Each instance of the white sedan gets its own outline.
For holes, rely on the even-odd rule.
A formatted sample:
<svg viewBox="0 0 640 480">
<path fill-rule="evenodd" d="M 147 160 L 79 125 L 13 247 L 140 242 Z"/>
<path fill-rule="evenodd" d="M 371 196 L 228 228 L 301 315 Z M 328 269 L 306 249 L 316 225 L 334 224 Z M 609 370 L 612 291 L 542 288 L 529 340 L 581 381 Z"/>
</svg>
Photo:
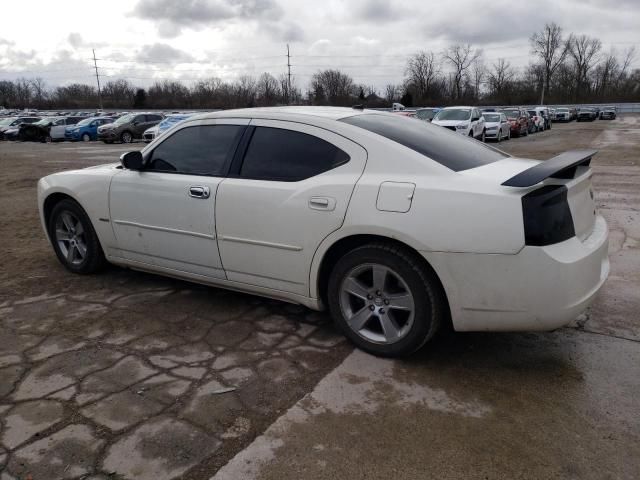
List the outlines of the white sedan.
<svg viewBox="0 0 640 480">
<path fill-rule="evenodd" d="M 38 184 L 38 201 L 43 227 L 60 261 L 72 272 L 86 274 L 98 270 L 106 261 L 131 268 L 298 303 L 317 310 L 328 308 L 340 328 L 359 348 L 382 356 L 407 355 L 424 345 L 443 324 L 450 322 L 457 331 L 500 331 L 551 330 L 567 324 L 588 306 L 607 277 L 609 266 L 607 254 L 608 230 L 603 218 L 596 213 L 589 162 L 595 151 L 570 151 L 545 161 L 519 159 L 440 127 L 387 113 L 341 108 L 285 107 L 214 112 L 190 117 L 140 151 L 123 154 L 121 163 L 58 173 L 42 178 Z"/>
</svg>

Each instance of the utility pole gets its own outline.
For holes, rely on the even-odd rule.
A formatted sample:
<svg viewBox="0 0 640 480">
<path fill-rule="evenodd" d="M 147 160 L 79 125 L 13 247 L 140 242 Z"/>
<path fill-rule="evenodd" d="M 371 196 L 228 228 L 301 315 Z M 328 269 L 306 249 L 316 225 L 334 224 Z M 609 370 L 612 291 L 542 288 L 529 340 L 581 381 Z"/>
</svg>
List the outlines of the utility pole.
<svg viewBox="0 0 640 480">
<path fill-rule="evenodd" d="M 291 100 L 291 70 L 290 57 L 290 53 L 289 44 L 287 44 L 287 61 L 288 75 L 287 96 L 287 104 L 290 104 Z"/>
<path fill-rule="evenodd" d="M 93 55 L 94 66 L 96 75 L 97 87 L 99 103 L 99 107 L 101 111 L 103 108 L 101 96 L 101 89 L 99 80 L 99 76 L 97 64 L 97 60 L 95 54 L 95 49 L 92 49 Z"/>
</svg>

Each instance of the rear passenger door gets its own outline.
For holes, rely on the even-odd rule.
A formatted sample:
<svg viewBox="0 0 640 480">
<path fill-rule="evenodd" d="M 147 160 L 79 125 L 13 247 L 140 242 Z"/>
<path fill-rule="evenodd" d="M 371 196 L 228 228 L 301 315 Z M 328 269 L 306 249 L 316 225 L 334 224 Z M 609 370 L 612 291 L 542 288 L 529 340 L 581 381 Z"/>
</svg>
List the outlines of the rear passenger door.
<svg viewBox="0 0 640 480">
<path fill-rule="evenodd" d="M 216 225 L 222 264 L 228 279 L 232 281 L 309 296 L 309 274 L 312 258 L 321 241 L 332 232 L 341 227 L 354 186 L 363 171 L 366 161 L 366 152 L 363 148 L 339 135 L 317 127 L 291 122 L 268 120 L 252 120 L 237 153 L 229 176 L 220 183 L 216 203 Z"/>
</svg>

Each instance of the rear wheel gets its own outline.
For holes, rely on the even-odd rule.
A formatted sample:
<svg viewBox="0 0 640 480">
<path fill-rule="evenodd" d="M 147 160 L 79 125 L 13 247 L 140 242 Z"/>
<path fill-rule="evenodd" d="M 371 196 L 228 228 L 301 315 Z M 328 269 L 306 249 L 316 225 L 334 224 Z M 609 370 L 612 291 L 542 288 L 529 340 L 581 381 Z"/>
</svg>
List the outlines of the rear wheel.
<svg viewBox="0 0 640 480">
<path fill-rule="evenodd" d="M 133 140 L 133 136 L 130 132 L 126 131 L 121 134 L 121 142 L 124 143 L 131 143 Z"/>
<path fill-rule="evenodd" d="M 419 260 L 407 252 L 392 245 L 381 243 L 362 246 L 346 254 L 338 261 L 331 274 L 328 287 L 328 304 L 333 318 L 345 335 L 361 349 L 373 354 L 383 356 L 401 356 L 410 354 L 420 348 L 436 333 L 445 315 L 446 301 L 434 273 L 420 267 Z"/>
<path fill-rule="evenodd" d="M 74 273 L 87 274 L 99 270 L 106 262 L 104 255 L 97 236 L 89 218 L 80 205 L 73 200 L 67 199 L 61 201 L 55 205 L 48 220 L 49 235 L 55 252 L 60 262 L 69 270 Z"/>
</svg>

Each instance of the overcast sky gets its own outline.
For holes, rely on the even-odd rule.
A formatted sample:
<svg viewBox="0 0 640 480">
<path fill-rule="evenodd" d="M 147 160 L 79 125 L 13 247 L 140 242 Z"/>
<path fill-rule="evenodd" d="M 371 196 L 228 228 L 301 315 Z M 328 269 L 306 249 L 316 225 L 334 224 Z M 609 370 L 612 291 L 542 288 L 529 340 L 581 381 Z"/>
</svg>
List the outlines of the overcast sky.
<svg viewBox="0 0 640 480">
<path fill-rule="evenodd" d="M 94 81 L 90 51 L 95 48 L 103 81 L 113 78 L 126 78 L 136 85 L 146 86 L 158 78 L 178 78 L 188 83 L 199 78 L 216 76 L 229 81 L 241 75 L 257 75 L 264 70 L 276 75 L 286 72 L 286 44 L 290 43 L 292 70 L 297 85 L 305 89 L 312 73 L 322 68 L 338 68 L 350 74 L 356 82 L 379 87 L 401 81 L 407 56 L 420 49 L 440 51 L 449 44 L 468 42 L 483 50 L 487 65 L 502 57 L 520 68 L 530 62 L 528 38 L 546 22 L 555 21 L 567 32 L 583 33 L 601 38 L 604 52 L 614 47 L 621 53 L 634 44 L 640 49 L 640 0 L 456 0 L 438 1 L 416 0 L 324 0 L 319 2 L 287 0 L 141 0 L 75 1 L 30 0 L 3 2 L 0 23 L 0 79 L 12 79 L 19 76 L 44 78 L 49 85 Z M 633 66 L 640 66 L 640 51 Z"/>
</svg>

